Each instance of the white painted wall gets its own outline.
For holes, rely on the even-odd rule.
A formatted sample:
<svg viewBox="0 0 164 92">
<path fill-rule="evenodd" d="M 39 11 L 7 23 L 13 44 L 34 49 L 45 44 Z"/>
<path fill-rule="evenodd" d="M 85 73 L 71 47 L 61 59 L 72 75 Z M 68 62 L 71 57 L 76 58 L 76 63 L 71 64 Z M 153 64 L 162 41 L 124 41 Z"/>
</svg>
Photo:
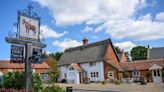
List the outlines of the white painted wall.
<svg viewBox="0 0 164 92">
<path fill-rule="evenodd" d="M 65 79 L 65 74 L 67 74 L 67 70 L 69 69 L 65 66 L 60 66 L 59 68 L 60 74 L 58 78 L 58 81 L 62 81 L 60 80 Z"/>
<path fill-rule="evenodd" d="M 79 72 L 75 70 L 68 70 L 67 73 L 67 83 L 72 83 L 79 84 L 80 83 L 79 76 Z"/>
<path fill-rule="evenodd" d="M 97 61 L 95 66 L 90 66 L 90 63 L 83 63 L 79 65 L 87 72 L 87 76 L 90 80 L 91 81 L 103 81 L 104 79 L 104 65 L 103 61 L 99 61 L 98 63 Z M 68 78 L 68 72 L 70 71 L 68 67 L 67 69 L 66 66 L 60 66 L 59 68 L 60 72 L 60 76 L 58 77 L 58 81 L 62 81 L 60 80 L 65 79 L 65 75 L 66 73 Z M 98 72 L 98 78 L 91 77 L 91 72 Z M 79 75 L 79 73 L 77 73 L 77 76 L 80 76 Z M 79 79 L 80 81 L 79 77 L 77 77 L 78 81 Z"/>
<path fill-rule="evenodd" d="M 90 81 L 103 81 L 104 79 L 104 65 L 103 61 L 99 61 L 101 62 L 96 62 L 96 65 L 94 66 L 90 66 L 90 63 L 85 63 L 79 65 L 87 72 L 87 77 L 90 78 Z M 98 78 L 91 77 L 91 72 L 98 72 L 99 75 Z"/>
</svg>

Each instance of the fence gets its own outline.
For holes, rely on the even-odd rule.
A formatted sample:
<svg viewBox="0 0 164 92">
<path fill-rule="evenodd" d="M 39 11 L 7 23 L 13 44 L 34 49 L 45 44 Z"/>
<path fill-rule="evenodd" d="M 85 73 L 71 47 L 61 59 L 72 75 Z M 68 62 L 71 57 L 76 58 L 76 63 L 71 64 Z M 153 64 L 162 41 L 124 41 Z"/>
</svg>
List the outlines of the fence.
<svg viewBox="0 0 164 92">
<path fill-rule="evenodd" d="M 88 89 L 74 89 L 71 87 L 66 87 L 66 92 L 119 92 L 117 91 L 113 91 L 101 90 L 96 90 L 92 89 L 94 90 Z"/>
</svg>

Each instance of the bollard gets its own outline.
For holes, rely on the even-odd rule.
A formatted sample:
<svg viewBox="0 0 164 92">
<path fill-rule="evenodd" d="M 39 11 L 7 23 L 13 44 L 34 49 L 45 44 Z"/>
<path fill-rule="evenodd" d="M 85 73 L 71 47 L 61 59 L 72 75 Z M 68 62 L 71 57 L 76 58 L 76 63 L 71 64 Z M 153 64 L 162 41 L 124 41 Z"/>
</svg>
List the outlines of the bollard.
<svg viewBox="0 0 164 92">
<path fill-rule="evenodd" d="M 66 92 L 73 92 L 72 89 L 72 87 L 66 87 Z"/>
</svg>

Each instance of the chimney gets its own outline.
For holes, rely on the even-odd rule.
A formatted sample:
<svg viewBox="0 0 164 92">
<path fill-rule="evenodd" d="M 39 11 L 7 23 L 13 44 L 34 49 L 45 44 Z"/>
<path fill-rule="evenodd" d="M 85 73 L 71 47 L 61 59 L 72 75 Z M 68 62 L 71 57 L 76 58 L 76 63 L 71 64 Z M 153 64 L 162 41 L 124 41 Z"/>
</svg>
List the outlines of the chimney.
<svg viewBox="0 0 164 92">
<path fill-rule="evenodd" d="M 150 55 L 150 49 L 148 44 L 147 49 L 147 59 L 151 58 L 149 57 Z"/>
<path fill-rule="evenodd" d="M 82 41 L 83 41 L 83 45 L 87 45 L 88 43 L 88 38 L 85 37 Z"/>
</svg>

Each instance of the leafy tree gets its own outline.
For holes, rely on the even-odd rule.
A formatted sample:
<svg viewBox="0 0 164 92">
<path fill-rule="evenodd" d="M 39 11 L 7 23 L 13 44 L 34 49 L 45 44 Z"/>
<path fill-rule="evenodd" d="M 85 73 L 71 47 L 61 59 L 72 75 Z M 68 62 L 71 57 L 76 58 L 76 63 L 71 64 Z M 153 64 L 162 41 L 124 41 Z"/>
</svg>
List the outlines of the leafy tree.
<svg viewBox="0 0 164 92">
<path fill-rule="evenodd" d="M 49 58 L 48 62 L 49 60 L 49 64 L 51 64 L 49 69 L 48 72 L 48 73 L 50 77 L 51 81 L 56 82 L 57 78 L 59 75 L 59 71 L 57 65 L 57 61 L 53 58 Z"/>
<path fill-rule="evenodd" d="M 114 48 L 117 53 L 121 53 L 121 49 L 117 46 L 114 46 Z"/>
<path fill-rule="evenodd" d="M 60 58 L 63 53 L 61 52 L 55 52 L 57 53 L 53 53 L 49 54 L 49 57 L 51 57 L 57 60 L 58 62 Z"/>
<path fill-rule="evenodd" d="M 58 52 L 56 53 L 55 54 L 55 58 L 58 62 L 60 58 L 63 53 Z"/>
<path fill-rule="evenodd" d="M 147 48 L 143 46 L 136 46 L 138 47 L 134 47 L 131 51 L 131 55 L 133 60 L 145 60 L 147 57 Z"/>
</svg>

